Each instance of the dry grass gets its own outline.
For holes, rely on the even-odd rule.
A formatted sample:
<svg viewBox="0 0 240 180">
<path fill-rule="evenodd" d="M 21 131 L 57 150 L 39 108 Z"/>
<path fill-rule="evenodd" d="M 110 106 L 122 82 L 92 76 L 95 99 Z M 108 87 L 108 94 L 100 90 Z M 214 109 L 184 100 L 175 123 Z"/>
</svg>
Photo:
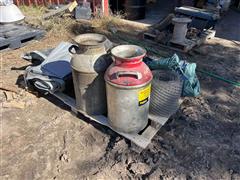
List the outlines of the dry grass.
<svg viewBox="0 0 240 180">
<path fill-rule="evenodd" d="M 140 31 L 143 31 L 147 29 L 147 27 L 139 23 L 138 23 L 131 21 L 124 20 L 122 17 L 122 15 L 110 15 L 110 16 L 95 18 L 91 21 L 92 25 L 95 29 L 106 30 L 114 33 L 118 31 L 124 32 L 130 34 L 136 34 Z"/>
<path fill-rule="evenodd" d="M 111 16 L 97 17 L 93 19 L 92 20 L 91 22 L 93 27 L 96 28 L 102 29 L 105 30 L 109 28 L 109 26 L 115 26 L 115 27 L 119 25 L 121 17 L 120 15 L 113 15 Z"/>
<path fill-rule="evenodd" d="M 46 30 L 53 36 L 59 36 L 59 34 L 71 34 L 77 32 L 81 32 L 85 29 L 82 30 L 82 25 L 85 23 L 80 23 L 75 21 L 71 16 L 71 14 L 66 13 L 61 16 L 60 15 L 56 16 L 53 16 L 47 20 L 45 20 L 41 19 L 42 15 L 47 12 L 47 8 L 46 7 L 36 6 L 20 6 L 20 8 L 23 13 L 26 17 L 25 22 L 32 25 L 36 27 L 44 28 Z M 95 29 L 104 30 L 109 30 L 110 27 L 117 27 L 119 23 L 121 16 L 119 15 L 114 15 L 116 16 L 100 17 L 94 18 L 90 21 L 89 22 L 88 27 L 89 25 Z"/>
<path fill-rule="evenodd" d="M 68 17 L 64 17 L 60 18 L 58 17 L 54 17 L 50 19 L 42 22 L 43 27 L 52 35 L 54 36 L 56 35 L 58 36 L 62 34 L 67 34 L 71 33 L 71 28 L 70 30 L 71 25 L 75 23 L 75 22 L 72 18 Z"/>
<path fill-rule="evenodd" d="M 124 32 L 130 34 L 137 34 L 142 27 L 137 27 L 132 23 L 122 20 L 122 15 L 113 15 L 102 17 L 95 17 L 90 21 L 82 22 L 78 22 L 73 19 L 69 13 L 65 13 L 60 15 L 53 16 L 47 20 L 41 19 L 42 15 L 47 12 L 47 8 L 39 6 L 35 7 L 36 6 L 21 6 L 20 8 L 26 17 L 25 22 L 32 25 L 36 27 L 42 28 L 48 31 L 48 35 L 56 37 L 61 37 L 61 35 L 70 36 L 88 32 L 95 32 L 115 33 L 118 31 Z M 138 29 L 138 32 L 135 30 Z"/>
<path fill-rule="evenodd" d="M 26 16 L 25 21 L 27 23 L 32 25 L 33 26 L 45 29 L 47 31 L 53 36 L 60 36 L 67 33 L 68 35 L 70 25 L 71 25 L 75 22 L 70 16 L 69 18 L 69 14 L 64 15 L 60 17 L 58 16 L 54 16 L 47 20 L 43 20 L 42 17 L 48 10 L 46 7 L 42 6 L 20 6 L 20 8 L 24 15 Z"/>
<path fill-rule="evenodd" d="M 47 8 L 43 6 L 19 6 L 20 9 L 25 16 L 29 18 L 41 18 L 41 17 L 47 10 Z"/>
</svg>

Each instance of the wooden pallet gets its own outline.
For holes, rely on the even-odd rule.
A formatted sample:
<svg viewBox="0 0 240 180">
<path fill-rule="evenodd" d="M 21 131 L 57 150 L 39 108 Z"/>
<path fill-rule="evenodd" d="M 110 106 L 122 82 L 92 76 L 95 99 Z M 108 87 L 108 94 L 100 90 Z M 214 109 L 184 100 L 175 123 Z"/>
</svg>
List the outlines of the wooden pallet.
<svg viewBox="0 0 240 180">
<path fill-rule="evenodd" d="M 197 45 L 197 43 L 195 41 L 187 39 L 184 40 L 186 41 L 182 43 L 178 43 L 171 41 L 169 42 L 168 45 L 169 46 L 176 50 L 179 50 L 183 52 L 187 52 L 191 50 L 191 49 Z"/>
<path fill-rule="evenodd" d="M 13 24 L 6 24 L 4 25 L 0 25 L 0 51 L 19 48 L 23 46 L 27 43 L 33 40 L 37 40 L 41 38 L 45 33 L 45 31 L 43 30 L 32 28 L 25 25 Z"/>
<path fill-rule="evenodd" d="M 195 39 L 190 39 L 192 40 L 186 39 L 186 42 L 182 44 L 176 43 L 169 41 L 169 42 L 165 44 L 160 44 L 162 43 L 156 42 L 156 40 L 157 36 L 153 34 L 149 33 L 144 33 L 143 38 L 148 41 L 156 43 L 160 46 L 166 48 L 173 50 L 179 51 L 182 52 L 188 52 L 195 47 L 200 45 L 204 43 L 205 41 L 214 37 L 215 37 L 216 31 L 214 30 L 207 30 L 203 32 L 202 32 L 201 36 Z"/>
<path fill-rule="evenodd" d="M 55 93 L 52 95 L 54 96 L 70 107 L 72 111 L 73 112 L 77 115 L 79 113 L 83 115 L 91 120 L 107 127 L 111 129 L 117 133 L 121 135 L 127 139 L 131 141 L 132 149 L 138 152 L 140 152 L 148 146 L 151 142 L 151 141 L 161 127 L 168 119 L 169 118 L 160 118 L 157 120 L 153 120 L 149 119 L 149 122 L 147 127 L 139 134 L 130 134 L 126 133 L 118 132 L 111 128 L 111 127 L 108 122 L 108 118 L 106 116 L 100 115 L 95 116 L 91 116 L 87 114 L 83 111 L 80 111 L 76 109 L 76 100 L 71 97 L 63 93 L 59 92 Z"/>
</svg>

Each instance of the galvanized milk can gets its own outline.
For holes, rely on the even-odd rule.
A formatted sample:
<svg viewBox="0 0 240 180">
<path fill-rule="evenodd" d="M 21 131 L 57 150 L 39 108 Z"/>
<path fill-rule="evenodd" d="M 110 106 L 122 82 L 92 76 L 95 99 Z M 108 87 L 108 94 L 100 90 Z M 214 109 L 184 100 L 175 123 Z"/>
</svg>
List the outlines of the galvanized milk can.
<svg viewBox="0 0 240 180">
<path fill-rule="evenodd" d="M 107 95 L 108 117 L 109 123 L 111 127 L 115 130 L 119 132 L 132 133 L 137 133 L 146 127 L 148 120 L 149 105 L 151 86 L 151 81 L 153 77 L 151 72 L 147 65 L 141 60 L 146 55 L 146 50 L 138 46 L 132 45 L 121 45 L 112 49 L 111 51 L 114 61 L 111 65 L 106 71 L 105 76 Z"/>
<path fill-rule="evenodd" d="M 69 51 L 73 54 L 71 62 L 73 79 L 74 84 L 74 88 L 76 99 L 76 105 L 77 109 L 85 112 L 90 115 L 99 115 L 107 113 L 106 92 L 104 79 L 104 75 L 106 68 L 113 62 L 110 56 L 106 55 L 106 51 L 109 41 L 106 37 L 100 34 L 96 34 L 90 33 L 92 34 L 84 34 L 77 36 L 74 40 L 77 45 L 70 48 Z"/>
</svg>

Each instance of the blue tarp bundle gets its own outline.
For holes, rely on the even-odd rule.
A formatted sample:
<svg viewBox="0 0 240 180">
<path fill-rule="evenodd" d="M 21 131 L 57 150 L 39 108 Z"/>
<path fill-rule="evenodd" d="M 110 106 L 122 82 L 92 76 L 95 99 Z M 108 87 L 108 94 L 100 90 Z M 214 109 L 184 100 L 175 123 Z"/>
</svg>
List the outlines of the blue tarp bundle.
<svg viewBox="0 0 240 180">
<path fill-rule="evenodd" d="M 152 70 L 163 69 L 169 69 L 178 73 L 181 77 L 183 81 L 183 85 L 182 96 L 186 96 L 193 97 L 198 96 L 200 93 L 200 83 L 197 77 L 196 72 L 196 63 L 189 63 L 185 61 L 180 61 L 180 60 L 177 54 L 174 54 L 172 57 L 168 58 L 163 58 L 159 60 L 148 60 L 144 62 L 149 66 L 149 68 Z"/>
<path fill-rule="evenodd" d="M 25 69 L 24 79 L 27 86 L 32 85 L 40 91 L 44 92 L 45 93 L 53 93 L 57 91 L 62 91 L 65 89 L 65 85 L 64 78 L 70 74 L 71 74 L 71 68 L 70 64 L 71 56 L 68 50 L 71 45 L 72 47 L 72 44 L 67 42 L 61 42 L 56 48 L 44 51 L 35 51 L 28 53 L 23 56 L 24 59 L 33 60 L 37 60 L 41 62 L 36 66 L 30 66 Z"/>
</svg>

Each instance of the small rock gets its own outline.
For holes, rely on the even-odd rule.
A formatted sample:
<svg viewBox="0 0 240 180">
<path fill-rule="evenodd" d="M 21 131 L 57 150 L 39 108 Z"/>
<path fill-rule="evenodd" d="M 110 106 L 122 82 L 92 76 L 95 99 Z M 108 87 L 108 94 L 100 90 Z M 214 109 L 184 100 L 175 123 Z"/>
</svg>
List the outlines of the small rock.
<svg viewBox="0 0 240 180">
<path fill-rule="evenodd" d="M 240 175 L 235 173 L 231 175 L 232 179 L 233 180 L 239 180 L 240 179 Z"/>
<path fill-rule="evenodd" d="M 147 164 L 143 163 L 139 162 L 141 163 L 135 163 L 131 164 L 130 169 L 128 170 L 130 170 L 135 174 L 144 174 L 148 173 L 151 169 L 150 168 Z"/>
<path fill-rule="evenodd" d="M 156 152 L 156 154 L 154 154 L 153 158 L 153 162 L 154 164 L 158 162 L 159 160 L 159 156 Z"/>
<path fill-rule="evenodd" d="M 59 158 L 61 162 L 62 161 L 67 162 L 67 163 L 71 161 L 70 160 L 67 154 L 67 152 L 65 152 L 61 154 Z"/>
<path fill-rule="evenodd" d="M 178 176 L 173 179 L 175 180 L 186 180 L 187 179 L 186 175 L 182 174 L 178 175 Z"/>
<path fill-rule="evenodd" d="M 117 28 L 112 25 L 111 24 L 108 28 L 110 32 L 114 33 L 113 34 L 117 33 L 118 29 L 117 31 Z"/>
<path fill-rule="evenodd" d="M 13 99 L 17 99 L 18 97 L 19 96 L 15 93 L 12 93 Z"/>
</svg>

